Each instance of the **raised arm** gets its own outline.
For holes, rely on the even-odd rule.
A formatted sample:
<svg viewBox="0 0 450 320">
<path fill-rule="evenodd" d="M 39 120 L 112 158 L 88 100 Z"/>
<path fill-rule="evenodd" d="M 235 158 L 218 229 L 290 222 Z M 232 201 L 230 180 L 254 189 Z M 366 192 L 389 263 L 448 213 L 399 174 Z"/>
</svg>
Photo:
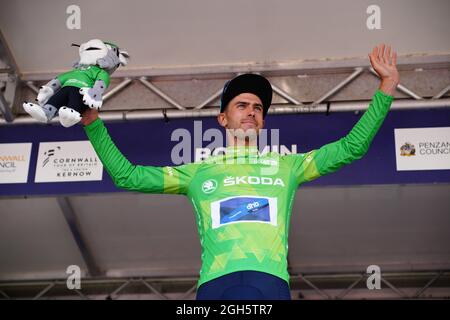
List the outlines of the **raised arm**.
<svg viewBox="0 0 450 320">
<path fill-rule="evenodd" d="M 294 160 L 294 171 L 296 174 L 298 183 L 302 183 L 336 171 L 343 166 L 361 158 L 366 154 L 372 141 L 382 124 L 388 113 L 393 100 L 393 94 L 395 89 L 399 82 L 399 75 L 396 66 L 396 53 L 391 54 L 391 49 L 383 44 L 374 48 L 369 57 L 372 66 L 381 78 L 380 86 L 374 95 L 368 109 L 357 123 L 347 135 L 337 141 L 327 144 L 316 150 L 307 153 L 292 157 Z"/>
<path fill-rule="evenodd" d="M 117 187 L 129 190 L 150 193 L 165 193 L 186 194 L 192 177 L 195 173 L 197 164 L 189 164 L 172 167 L 167 166 L 163 167 L 134 165 L 126 159 L 113 142 L 103 122 L 98 116 L 97 110 L 93 109 L 88 109 L 83 113 L 81 123 L 85 125 L 84 129 L 93 147 L 108 173 Z"/>
</svg>

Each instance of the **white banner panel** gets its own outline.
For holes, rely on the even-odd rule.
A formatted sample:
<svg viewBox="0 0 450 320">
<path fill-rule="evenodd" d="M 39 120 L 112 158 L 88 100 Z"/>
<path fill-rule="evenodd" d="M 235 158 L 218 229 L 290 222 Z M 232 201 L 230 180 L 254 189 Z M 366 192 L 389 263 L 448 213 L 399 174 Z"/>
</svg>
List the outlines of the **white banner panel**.
<svg viewBox="0 0 450 320">
<path fill-rule="evenodd" d="M 433 127 L 431 128 L 415 128 L 395 129 L 395 144 L 397 171 L 416 170 L 443 170 L 450 169 L 450 127 Z"/>
<path fill-rule="evenodd" d="M 68 142 L 42 142 L 39 146 L 38 157 L 36 171 L 35 182 L 59 182 L 82 181 L 97 181 L 102 180 L 103 165 L 98 158 L 90 142 L 88 141 L 72 141 Z"/>
<path fill-rule="evenodd" d="M 9 183 L 26 183 L 27 181 L 29 168 L 32 143 L 5 143 L 0 145 L 0 183 L 4 184 Z"/>
</svg>

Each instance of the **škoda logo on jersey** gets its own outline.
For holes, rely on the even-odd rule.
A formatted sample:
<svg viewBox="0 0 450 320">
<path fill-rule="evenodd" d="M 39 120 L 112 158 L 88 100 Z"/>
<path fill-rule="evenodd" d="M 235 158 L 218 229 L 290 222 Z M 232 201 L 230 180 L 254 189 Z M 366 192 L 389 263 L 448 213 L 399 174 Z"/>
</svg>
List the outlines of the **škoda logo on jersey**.
<svg viewBox="0 0 450 320">
<path fill-rule="evenodd" d="M 209 179 L 209 180 L 204 181 L 202 185 L 202 191 L 207 194 L 210 193 L 214 192 L 217 188 L 217 181 L 213 179 Z"/>
<path fill-rule="evenodd" d="M 280 178 L 263 177 L 253 176 L 243 176 L 237 177 L 227 176 L 223 181 L 224 187 L 238 185 L 265 185 L 278 186 L 285 187 L 284 181 Z M 202 191 L 207 194 L 214 192 L 217 188 L 217 184 L 216 180 L 212 179 L 207 179 L 209 180 L 204 181 L 202 185 Z"/>
<path fill-rule="evenodd" d="M 223 182 L 225 187 L 228 186 L 238 185 L 242 184 L 257 185 L 269 185 L 285 187 L 285 185 L 282 179 L 280 178 L 265 177 L 251 176 L 245 176 L 235 177 L 229 176 L 225 178 Z"/>
</svg>

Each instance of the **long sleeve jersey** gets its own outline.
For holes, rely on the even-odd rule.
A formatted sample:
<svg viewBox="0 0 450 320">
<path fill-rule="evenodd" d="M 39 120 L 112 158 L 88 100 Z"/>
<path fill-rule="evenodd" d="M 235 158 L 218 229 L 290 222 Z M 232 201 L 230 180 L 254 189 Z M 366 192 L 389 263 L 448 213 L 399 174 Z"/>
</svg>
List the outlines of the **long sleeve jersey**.
<svg viewBox="0 0 450 320">
<path fill-rule="evenodd" d="M 368 109 L 348 134 L 340 139 L 305 153 L 282 155 L 274 151 L 261 155 L 255 147 L 227 147 L 224 154 L 210 157 L 203 161 L 175 166 L 150 166 L 134 165 L 127 160 L 112 141 L 101 119 L 97 119 L 84 129 L 98 156 L 117 187 L 129 190 L 147 193 L 159 193 L 182 194 L 188 197 L 194 209 L 202 251 L 202 264 L 198 286 L 208 281 L 232 272 L 250 270 L 265 272 L 279 277 L 289 282 L 287 263 L 289 223 L 295 194 L 299 185 L 335 171 L 343 166 L 363 157 L 388 113 L 393 97 L 377 90 L 373 97 Z"/>
</svg>

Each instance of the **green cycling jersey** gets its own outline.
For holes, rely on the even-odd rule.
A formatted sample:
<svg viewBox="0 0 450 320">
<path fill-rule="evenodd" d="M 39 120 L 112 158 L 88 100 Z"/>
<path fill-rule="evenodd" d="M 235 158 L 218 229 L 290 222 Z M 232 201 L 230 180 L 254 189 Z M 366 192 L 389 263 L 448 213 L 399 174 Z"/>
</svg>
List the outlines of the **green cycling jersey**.
<svg viewBox="0 0 450 320">
<path fill-rule="evenodd" d="M 102 80 L 108 88 L 110 81 L 110 76 L 106 70 L 100 68 L 96 65 L 91 65 L 89 66 L 81 66 L 57 76 L 57 78 L 60 82 L 62 87 L 70 86 L 75 87 L 81 88 L 86 87 L 92 88 L 97 80 Z"/>
<path fill-rule="evenodd" d="M 368 109 L 358 122 L 346 136 L 338 140 L 306 153 L 282 155 L 275 152 L 260 154 L 256 147 L 227 147 L 224 154 L 211 157 L 205 160 L 184 165 L 164 167 L 133 165 L 125 158 L 112 141 L 102 120 L 98 119 L 86 127 L 85 131 L 100 159 L 117 187 L 137 192 L 183 194 L 188 197 L 193 206 L 202 250 L 202 264 L 198 286 L 208 281 L 232 272 L 250 270 L 265 272 L 279 277 L 289 282 L 287 264 L 289 223 L 295 192 L 299 185 L 335 171 L 343 166 L 363 157 L 388 113 L 393 97 L 377 90 L 373 97 Z"/>
</svg>

